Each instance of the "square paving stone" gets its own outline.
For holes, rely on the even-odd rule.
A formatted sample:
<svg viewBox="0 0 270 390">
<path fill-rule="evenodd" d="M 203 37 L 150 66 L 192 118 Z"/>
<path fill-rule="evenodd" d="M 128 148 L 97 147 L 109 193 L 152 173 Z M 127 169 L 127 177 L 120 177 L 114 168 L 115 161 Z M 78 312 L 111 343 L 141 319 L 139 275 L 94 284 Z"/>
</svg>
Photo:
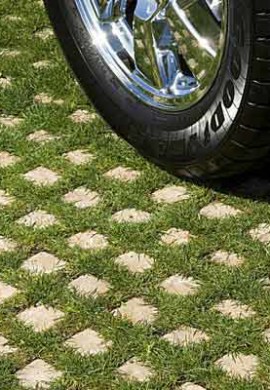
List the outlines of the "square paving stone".
<svg viewBox="0 0 270 390">
<path fill-rule="evenodd" d="M 15 164 L 20 161 L 20 158 L 5 151 L 0 151 L 0 168 L 6 168 Z"/>
<path fill-rule="evenodd" d="M 9 285 L 1 281 L 0 282 L 0 304 L 4 303 L 7 300 L 11 298 L 17 294 L 18 292 L 18 290 L 16 288 Z"/>
<path fill-rule="evenodd" d="M 36 210 L 38 211 L 34 211 L 23 217 L 18 220 L 17 221 L 18 224 L 22 225 L 36 229 L 41 229 L 49 227 L 54 225 L 58 222 L 55 216 L 46 212 L 42 210 Z"/>
<path fill-rule="evenodd" d="M 0 253 L 8 252 L 12 252 L 13 251 L 17 248 L 17 244 L 12 240 L 8 238 L 6 238 L 2 236 L 0 236 Z"/>
<path fill-rule="evenodd" d="M 25 261 L 24 262 L 22 266 L 22 269 L 34 274 L 49 274 L 61 270 L 65 267 L 66 263 L 53 255 L 49 253 L 45 252 L 41 252 L 34 255 Z"/>
<path fill-rule="evenodd" d="M 35 307 L 31 307 L 22 312 L 17 315 L 17 317 L 25 326 L 29 326 L 36 332 L 42 332 L 47 330 L 51 328 L 55 325 L 64 317 L 64 313 L 51 307 L 46 307 L 42 305 Z"/>
<path fill-rule="evenodd" d="M 158 203 L 164 203 L 171 204 L 179 202 L 185 200 L 189 199 L 190 195 L 188 193 L 186 188 L 181 186 L 169 186 L 162 189 L 158 190 L 152 194 L 152 199 Z"/>
<path fill-rule="evenodd" d="M 152 258 L 146 255 L 141 253 L 141 254 L 133 252 L 127 252 L 117 257 L 115 261 L 116 263 L 117 264 L 128 269 L 131 273 L 142 273 L 152 268 L 154 264 L 155 260 Z"/>
<path fill-rule="evenodd" d="M 111 347 L 112 343 L 111 341 L 105 341 L 102 336 L 101 336 L 95 331 L 91 329 L 87 329 L 83 331 L 76 334 L 64 343 L 65 345 L 72 348 L 77 352 L 83 356 L 95 355 L 106 352 Z"/>
<path fill-rule="evenodd" d="M 232 217 L 234 217 L 242 213 L 241 211 L 229 205 L 224 204 L 220 202 L 214 202 L 210 204 L 201 209 L 199 215 L 203 216 L 210 219 L 222 219 Z"/>
<path fill-rule="evenodd" d="M 250 236 L 255 240 L 257 240 L 264 244 L 269 244 L 270 242 L 270 225 L 265 223 L 262 223 L 257 227 L 253 229 L 250 230 Z"/>
<path fill-rule="evenodd" d="M 8 206 L 12 203 L 13 203 L 15 199 L 4 191 L 2 190 L 0 190 L 0 206 Z"/>
<path fill-rule="evenodd" d="M 63 198 L 64 202 L 72 204 L 74 204 L 75 207 L 79 209 L 83 209 L 96 206 L 100 201 L 101 200 L 99 195 L 96 191 L 92 191 L 84 187 L 80 187 L 66 194 Z"/>
<path fill-rule="evenodd" d="M 181 327 L 163 336 L 162 339 L 163 339 L 174 345 L 183 346 L 187 346 L 191 344 L 196 344 L 207 341 L 210 339 L 206 333 L 198 329 L 187 326 L 181 326 Z"/>
<path fill-rule="evenodd" d="M 78 294 L 85 297 L 93 296 L 91 297 L 96 298 L 105 294 L 109 291 L 110 287 L 111 287 L 109 283 L 103 280 L 97 279 L 95 276 L 91 275 L 83 275 L 72 281 L 69 285 L 70 288 L 75 290 L 77 294 Z"/>
<path fill-rule="evenodd" d="M 135 358 L 132 358 L 120 367 L 117 370 L 119 374 L 129 381 L 142 382 L 140 383 L 147 382 L 152 378 L 154 374 L 152 370 L 147 366 Z"/>
<path fill-rule="evenodd" d="M 148 304 L 141 298 L 133 298 L 122 304 L 119 308 L 113 311 L 114 316 L 119 316 L 130 321 L 134 324 L 144 323 L 145 324 L 150 324 L 154 322 L 157 316 L 158 312 L 157 308 Z"/>
<path fill-rule="evenodd" d="M 11 354 L 16 352 L 18 349 L 14 347 L 12 347 L 8 344 L 8 340 L 4 337 L 0 335 L 0 357 L 3 356 Z"/>
<path fill-rule="evenodd" d="M 254 355 L 245 355 L 240 353 L 234 355 L 228 354 L 216 361 L 215 365 L 225 372 L 228 375 L 233 378 L 249 380 L 253 379 L 256 374 L 257 369 L 259 365 L 259 358 Z"/>
<path fill-rule="evenodd" d="M 87 150 L 79 149 L 81 150 L 76 150 L 68 152 L 63 156 L 71 163 L 77 166 L 85 165 L 91 162 L 94 158 L 94 156 L 86 151 Z"/>
<path fill-rule="evenodd" d="M 205 388 L 201 386 L 190 382 L 187 382 L 185 383 L 181 386 L 176 388 L 175 390 L 206 390 Z"/>
<path fill-rule="evenodd" d="M 244 304 L 236 300 L 232 300 L 228 299 L 223 301 L 222 301 L 214 306 L 214 310 L 216 310 L 225 316 L 229 317 L 235 320 L 247 318 L 254 316 L 257 313 L 247 305 Z"/>
<path fill-rule="evenodd" d="M 172 228 L 167 231 L 161 236 L 161 243 L 164 244 L 173 246 L 184 245 L 188 244 L 193 237 L 194 239 L 194 236 L 188 231 L 187 231 L 180 229 L 174 228 Z"/>
<path fill-rule="evenodd" d="M 149 221 L 151 217 L 151 215 L 147 212 L 139 210 L 133 209 L 125 209 L 117 212 L 112 216 L 112 220 L 117 222 L 120 223 L 145 223 Z"/>
<path fill-rule="evenodd" d="M 161 286 L 167 293 L 177 295 L 184 296 L 193 295 L 197 293 L 200 287 L 200 283 L 192 278 L 193 277 L 185 277 L 181 275 L 172 275 L 161 283 Z"/>
<path fill-rule="evenodd" d="M 115 168 L 110 170 L 104 174 L 104 176 L 111 179 L 118 180 L 125 183 L 128 182 L 132 182 L 136 180 L 140 175 L 140 172 L 129 168 L 119 166 Z"/>
<path fill-rule="evenodd" d="M 16 376 L 19 381 L 19 384 L 23 387 L 27 389 L 32 389 L 36 390 L 43 389 L 49 389 L 51 384 L 57 379 L 61 378 L 62 374 L 61 372 L 56 370 L 50 365 L 41 359 L 37 359 L 31 363 L 21 370 L 17 371 Z"/>
<path fill-rule="evenodd" d="M 84 250 L 98 250 L 105 249 L 108 245 L 108 241 L 106 237 L 94 231 L 87 231 L 82 233 L 78 233 L 74 235 L 68 239 L 68 243 L 70 247 L 78 247 Z"/>
<path fill-rule="evenodd" d="M 30 171 L 23 175 L 25 179 L 31 182 L 36 185 L 41 186 L 50 186 L 56 183 L 60 178 L 60 176 L 56 173 L 51 170 L 44 167 L 39 167 Z"/>
</svg>

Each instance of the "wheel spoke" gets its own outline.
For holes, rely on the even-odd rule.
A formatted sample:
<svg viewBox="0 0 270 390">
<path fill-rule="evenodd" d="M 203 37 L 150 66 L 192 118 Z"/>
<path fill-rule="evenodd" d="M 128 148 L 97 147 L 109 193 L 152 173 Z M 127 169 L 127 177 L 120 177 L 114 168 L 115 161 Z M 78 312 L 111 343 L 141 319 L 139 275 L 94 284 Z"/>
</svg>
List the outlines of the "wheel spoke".
<svg viewBox="0 0 270 390">
<path fill-rule="evenodd" d="M 115 21 L 125 14 L 124 13 L 125 0 L 97 0 L 99 9 L 100 19 L 104 21 L 110 22 Z"/>
<path fill-rule="evenodd" d="M 162 73 L 161 75 L 159 66 L 161 63 L 157 55 L 156 32 L 160 26 L 160 29 L 164 28 L 165 20 L 154 21 L 156 14 L 166 5 L 167 1 L 160 0 L 159 3 L 154 0 L 147 2 L 144 0 L 138 0 L 137 3 L 134 15 L 133 24 L 134 46 L 134 53 L 136 68 L 151 81 L 153 85 L 159 88 L 163 87 Z"/>
<path fill-rule="evenodd" d="M 218 53 L 220 44 L 221 28 L 211 9 L 217 10 L 220 5 L 217 0 L 204 0 L 199 2 L 192 0 L 174 0 L 170 1 L 164 0 L 152 0 L 147 2 L 144 0 L 138 0 L 134 16 L 134 53 L 137 69 L 149 79 L 155 87 L 167 89 L 170 84 L 177 91 L 176 85 L 180 82 L 182 90 L 187 82 L 190 88 L 191 75 L 194 76 L 198 84 L 203 82 L 215 64 L 215 59 L 219 58 Z M 191 73 L 188 76 L 181 68 L 179 60 L 179 53 L 183 57 Z"/>
<path fill-rule="evenodd" d="M 214 17 L 208 6 L 207 6 L 202 2 L 191 0 L 172 0 L 171 6 L 168 10 L 168 17 L 172 29 L 176 32 L 175 36 L 179 44 L 182 56 L 183 56 L 189 68 L 200 83 L 205 77 L 206 73 L 209 73 L 215 63 L 215 59 L 218 58 L 221 35 L 221 30 L 220 25 Z"/>
<path fill-rule="evenodd" d="M 212 13 L 219 22 L 221 22 L 222 18 L 222 0 L 205 0 L 207 3 Z"/>
</svg>

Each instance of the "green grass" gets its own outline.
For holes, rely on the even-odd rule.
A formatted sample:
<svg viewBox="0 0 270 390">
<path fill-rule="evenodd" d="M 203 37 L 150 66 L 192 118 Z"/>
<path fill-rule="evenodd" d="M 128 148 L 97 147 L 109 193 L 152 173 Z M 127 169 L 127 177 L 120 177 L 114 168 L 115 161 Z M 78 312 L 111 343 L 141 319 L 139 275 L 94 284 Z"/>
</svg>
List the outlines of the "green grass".
<svg viewBox="0 0 270 390">
<path fill-rule="evenodd" d="M 258 390 L 268 388 L 270 381 L 270 348 L 263 340 L 262 333 L 270 324 L 270 294 L 259 281 L 270 273 L 268 247 L 251 240 L 247 232 L 260 223 L 270 221 L 270 208 L 267 201 L 250 199 L 209 189 L 171 177 L 148 163 L 123 141 L 112 137 L 110 129 L 98 116 L 90 125 L 73 124 L 68 117 L 78 108 L 94 110 L 75 82 L 65 62 L 54 38 L 43 41 L 35 37 L 34 33 L 50 25 L 44 11 L 35 0 L 2 0 L 0 6 L 0 49 L 20 50 L 21 54 L 13 58 L 0 56 L 0 75 L 12 77 L 12 87 L 0 91 L 0 113 L 23 117 L 23 124 L 14 128 L 1 127 L 0 148 L 21 158 L 19 163 L 9 168 L 0 169 L 0 187 L 17 199 L 11 206 L 0 209 L 0 234 L 15 240 L 20 246 L 15 252 L 0 254 L 0 280 L 17 287 L 20 293 L 0 306 L 0 333 L 18 348 L 18 353 L 0 358 L 0 390 L 21 390 L 14 373 L 36 358 L 41 358 L 63 372 L 63 377 L 50 388 L 57 390 L 122 389 L 170 389 L 189 381 L 213 390 Z M 254 354 L 261 360 L 256 378 L 248 382 L 232 379 L 215 368 L 214 362 L 228 352 Z M 63 311 L 66 319 L 44 334 L 37 334 L 17 321 L 16 314 L 37 303 L 47 304 Z M 82 358 L 63 346 L 65 340 L 88 327 L 93 328 L 114 343 L 109 353 L 94 357 Z M 158 319 L 150 326 L 134 326 L 110 314 L 122 302 L 139 295 L 159 309 Z M 87 273 L 106 279 L 113 285 L 110 292 L 98 300 L 78 298 L 66 287 L 72 279 Z M 65 270 L 52 275 L 30 276 L 19 268 L 24 260 L 43 249 L 68 262 Z M 161 340 L 160 336 L 184 324 L 202 329 L 211 337 L 209 342 L 185 348 L 173 347 Z M 160 282 L 177 272 L 201 280 L 202 287 L 199 294 L 192 297 L 177 297 L 168 295 L 159 288 Z M 156 375 L 148 384 L 126 383 L 116 372 L 117 368 L 134 355 L 151 365 Z M 110 245 L 106 250 L 95 253 L 69 248 L 65 240 L 75 233 L 93 229 L 109 237 Z M 113 260 L 120 254 L 131 250 L 148 254 L 156 260 L 153 269 L 138 277 L 116 266 Z M 82 185 L 98 191 L 102 196 L 102 202 L 94 209 L 78 210 L 62 201 L 63 194 Z M 211 310 L 215 304 L 226 298 L 236 299 L 254 308 L 258 314 L 253 318 L 235 322 Z M 187 187 L 191 195 L 189 200 L 172 205 L 157 205 L 151 200 L 150 193 L 169 184 L 181 184 Z M 213 200 L 220 200 L 244 211 L 240 216 L 220 221 L 198 218 L 198 211 Z M 35 209 L 43 209 L 55 215 L 61 223 L 41 231 L 17 225 L 16 220 Z M 26 182 L 20 175 L 41 165 L 61 174 L 62 178 L 55 186 L 39 188 Z M 143 225 L 117 225 L 110 218 L 113 213 L 127 207 L 132 207 L 153 213 L 151 221 Z M 175 248 L 159 245 L 160 234 L 172 227 L 188 230 L 196 237 L 189 245 Z M 242 267 L 234 270 L 208 262 L 209 255 L 219 249 L 235 252 L 247 259 Z M 103 173 L 120 164 L 141 171 L 141 177 L 134 183 L 122 184 L 105 179 Z M 76 167 L 65 160 L 63 154 L 69 151 L 84 148 L 97 157 L 92 163 L 83 167 Z M 26 137 L 34 130 L 45 129 L 60 137 L 56 141 L 42 145 L 29 142 Z M 34 96 L 44 91 L 56 99 L 65 99 L 62 106 L 33 104 Z M 31 64 L 44 58 L 53 61 L 53 68 L 35 70 Z M 6 22 L 6 15 L 20 16 L 20 20 Z"/>
</svg>

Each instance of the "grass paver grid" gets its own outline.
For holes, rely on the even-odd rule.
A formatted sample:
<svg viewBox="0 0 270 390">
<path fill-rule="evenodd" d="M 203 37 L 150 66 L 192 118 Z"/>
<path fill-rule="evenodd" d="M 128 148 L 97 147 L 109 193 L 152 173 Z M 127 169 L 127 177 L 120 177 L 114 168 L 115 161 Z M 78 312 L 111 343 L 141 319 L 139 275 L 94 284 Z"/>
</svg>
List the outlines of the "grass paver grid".
<svg viewBox="0 0 270 390">
<path fill-rule="evenodd" d="M 77 390 L 102 389 L 262 390 L 270 387 L 270 318 L 269 314 L 270 300 L 269 277 L 270 207 L 267 201 L 228 194 L 173 178 L 140 158 L 126 143 L 113 134 L 84 96 L 67 67 L 40 0 L 2 0 L 0 7 L 0 351 L 0 389 L 18 390 L 27 389 Z M 270 192 L 270 182 L 254 178 L 238 186 L 243 193 L 266 195 Z"/>
</svg>

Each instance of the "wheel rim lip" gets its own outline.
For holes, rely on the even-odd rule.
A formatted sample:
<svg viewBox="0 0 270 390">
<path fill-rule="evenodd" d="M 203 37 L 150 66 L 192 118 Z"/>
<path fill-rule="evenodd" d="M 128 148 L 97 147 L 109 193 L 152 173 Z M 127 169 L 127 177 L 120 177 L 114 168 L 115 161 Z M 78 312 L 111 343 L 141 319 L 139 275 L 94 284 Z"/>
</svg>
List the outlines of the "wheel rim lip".
<svg viewBox="0 0 270 390">
<path fill-rule="evenodd" d="M 84 25 L 90 37 L 92 42 L 107 65 L 111 69 L 113 73 L 123 86 L 135 96 L 137 100 L 142 102 L 149 106 L 155 107 L 167 111 L 182 111 L 190 108 L 199 102 L 209 91 L 213 85 L 219 71 L 224 55 L 226 45 L 228 24 L 228 13 L 227 0 L 222 0 L 223 13 L 220 43 L 220 50 L 214 74 L 209 85 L 201 85 L 191 88 L 181 95 L 175 95 L 169 94 L 160 89 L 158 89 L 148 83 L 147 80 L 136 73 L 132 73 L 118 56 L 107 39 L 110 34 L 104 33 L 102 24 L 96 15 L 97 10 L 96 8 L 95 0 L 75 0 L 75 4 Z M 121 20 L 118 27 L 126 26 L 126 22 Z M 205 0 L 210 3 L 216 0 Z"/>
</svg>

